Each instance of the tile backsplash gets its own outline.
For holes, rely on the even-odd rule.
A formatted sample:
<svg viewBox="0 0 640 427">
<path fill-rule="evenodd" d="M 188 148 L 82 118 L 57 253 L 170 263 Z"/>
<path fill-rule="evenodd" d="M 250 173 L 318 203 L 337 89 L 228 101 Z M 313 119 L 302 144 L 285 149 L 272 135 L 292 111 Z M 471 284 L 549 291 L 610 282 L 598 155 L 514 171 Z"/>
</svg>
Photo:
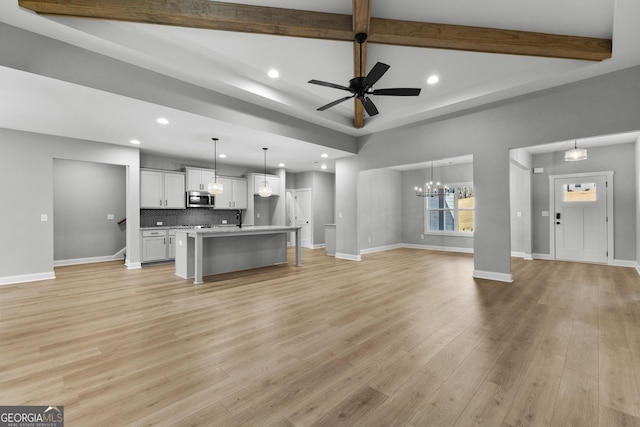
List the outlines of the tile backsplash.
<svg viewBox="0 0 640 427">
<path fill-rule="evenodd" d="M 140 228 L 158 226 L 158 222 L 162 222 L 162 226 L 200 225 L 208 224 L 215 225 L 222 225 L 224 220 L 228 224 L 237 224 L 237 211 L 217 210 L 197 208 L 186 209 L 140 209 Z"/>
</svg>

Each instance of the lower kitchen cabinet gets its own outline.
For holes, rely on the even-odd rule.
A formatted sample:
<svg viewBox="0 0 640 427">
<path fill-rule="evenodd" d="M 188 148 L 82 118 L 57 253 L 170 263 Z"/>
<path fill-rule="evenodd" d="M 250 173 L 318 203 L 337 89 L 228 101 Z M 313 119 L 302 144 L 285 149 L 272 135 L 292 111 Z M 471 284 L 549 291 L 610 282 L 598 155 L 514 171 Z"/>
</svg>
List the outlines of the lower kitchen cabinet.
<svg viewBox="0 0 640 427">
<path fill-rule="evenodd" d="M 162 230 L 154 229 L 152 230 L 142 230 L 141 236 L 142 262 L 151 262 L 175 259 L 175 248 L 174 244 L 175 240 L 175 230 Z"/>
</svg>

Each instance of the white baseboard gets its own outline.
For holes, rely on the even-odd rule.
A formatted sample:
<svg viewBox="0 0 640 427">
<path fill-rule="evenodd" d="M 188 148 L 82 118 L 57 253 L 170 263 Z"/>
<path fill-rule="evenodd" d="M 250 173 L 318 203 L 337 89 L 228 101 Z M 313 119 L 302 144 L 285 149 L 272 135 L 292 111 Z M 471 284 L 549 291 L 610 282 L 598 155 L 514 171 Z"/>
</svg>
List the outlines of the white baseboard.
<svg viewBox="0 0 640 427">
<path fill-rule="evenodd" d="M 456 247 L 438 246 L 429 245 L 407 244 L 405 243 L 400 246 L 404 248 L 429 250 L 450 252 L 467 253 L 474 253 L 473 248 Z"/>
<path fill-rule="evenodd" d="M 325 244 L 316 244 L 318 245 L 314 245 L 313 244 L 312 249 L 316 250 L 314 249 L 321 249 L 325 248 Z"/>
<path fill-rule="evenodd" d="M 360 251 L 361 255 L 366 254 L 376 253 L 377 252 L 381 252 L 394 249 L 400 248 L 403 246 L 400 244 L 393 244 L 395 245 L 390 245 L 379 247 L 363 249 Z"/>
<path fill-rule="evenodd" d="M 637 262 L 635 267 L 638 274 L 640 275 L 640 263 Z"/>
<path fill-rule="evenodd" d="M 626 267 L 630 267 L 638 269 L 638 264 L 636 261 L 630 260 L 617 260 L 615 258 L 612 265 L 617 266 Z"/>
<path fill-rule="evenodd" d="M 474 270 L 472 276 L 475 278 L 485 279 L 504 282 L 508 282 L 510 283 L 514 281 L 511 274 L 491 272 L 489 271 Z"/>
<path fill-rule="evenodd" d="M 554 258 L 549 254 L 532 253 L 533 259 L 548 260 L 554 260 Z"/>
<path fill-rule="evenodd" d="M 21 283 L 37 281 L 55 279 L 55 275 L 53 271 L 49 272 L 46 272 L 30 274 L 22 275 L 10 276 L 0 277 L 0 285 L 5 285 Z"/>
<path fill-rule="evenodd" d="M 134 263 L 130 262 L 127 261 L 125 264 L 129 270 L 137 269 L 141 269 L 142 267 L 142 266 L 141 262 Z"/>
<path fill-rule="evenodd" d="M 524 252 L 520 251 L 512 251 L 511 253 L 511 257 L 521 258 L 527 260 L 533 260 L 533 258 L 532 254 L 528 254 Z"/>
<path fill-rule="evenodd" d="M 353 261 L 361 261 L 361 257 L 360 255 L 356 255 L 341 253 L 336 253 L 335 256 L 336 259 L 341 259 Z"/>
</svg>

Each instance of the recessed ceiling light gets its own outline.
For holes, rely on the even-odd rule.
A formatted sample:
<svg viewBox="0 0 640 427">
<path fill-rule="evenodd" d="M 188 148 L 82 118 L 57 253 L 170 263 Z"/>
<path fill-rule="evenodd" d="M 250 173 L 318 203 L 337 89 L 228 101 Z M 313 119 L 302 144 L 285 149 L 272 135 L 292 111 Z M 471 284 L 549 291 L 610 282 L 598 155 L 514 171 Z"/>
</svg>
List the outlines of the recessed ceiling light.
<svg viewBox="0 0 640 427">
<path fill-rule="evenodd" d="M 320 156 L 323 158 L 327 158 L 328 156 L 328 154 L 324 153 Z"/>
<path fill-rule="evenodd" d="M 322 170 L 327 169 L 327 166 L 324 164 L 322 164 L 321 167 Z"/>
<path fill-rule="evenodd" d="M 439 81 L 439 77 L 436 75 L 432 75 L 427 79 L 427 83 L 431 85 L 435 84 Z"/>
<path fill-rule="evenodd" d="M 279 77 L 279 73 L 276 69 L 272 69 L 268 71 L 268 75 L 269 77 L 274 79 Z"/>
<path fill-rule="evenodd" d="M 278 166 L 281 167 L 285 167 L 285 164 L 283 163 L 279 163 Z"/>
<path fill-rule="evenodd" d="M 170 123 L 169 122 L 168 119 L 161 117 L 156 120 L 157 122 L 157 123 L 165 125 Z"/>
<path fill-rule="evenodd" d="M 141 143 L 139 140 L 135 139 L 131 139 L 130 142 L 131 144 L 138 145 Z"/>
<path fill-rule="evenodd" d="M 227 157 L 226 154 L 220 154 L 219 157 L 222 158 L 226 158 Z"/>
</svg>

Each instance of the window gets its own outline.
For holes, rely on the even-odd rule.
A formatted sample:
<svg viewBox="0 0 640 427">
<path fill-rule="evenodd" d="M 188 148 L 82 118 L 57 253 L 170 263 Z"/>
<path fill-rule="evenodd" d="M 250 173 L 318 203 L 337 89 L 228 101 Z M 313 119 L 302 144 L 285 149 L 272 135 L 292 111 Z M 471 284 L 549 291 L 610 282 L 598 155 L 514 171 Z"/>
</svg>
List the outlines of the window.
<svg viewBox="0 0 640 427">
<path fill-rule="evenodd" d="M 564 202 L 573 202 L 596 201 L 596 183 L 578 183 L 574 184 L 567 184 L 563 186 L 563 194 Z"/>
<path fill-rule="evenodd" d="M 473 185 L 468 183 L 466 184 L 452 185 L 438 191 L 437 195 L 425 198 L 426 211 L 425 220 L 425 232 L 472 233 L 474 228 L 474 198 Z"/>
</svg>

